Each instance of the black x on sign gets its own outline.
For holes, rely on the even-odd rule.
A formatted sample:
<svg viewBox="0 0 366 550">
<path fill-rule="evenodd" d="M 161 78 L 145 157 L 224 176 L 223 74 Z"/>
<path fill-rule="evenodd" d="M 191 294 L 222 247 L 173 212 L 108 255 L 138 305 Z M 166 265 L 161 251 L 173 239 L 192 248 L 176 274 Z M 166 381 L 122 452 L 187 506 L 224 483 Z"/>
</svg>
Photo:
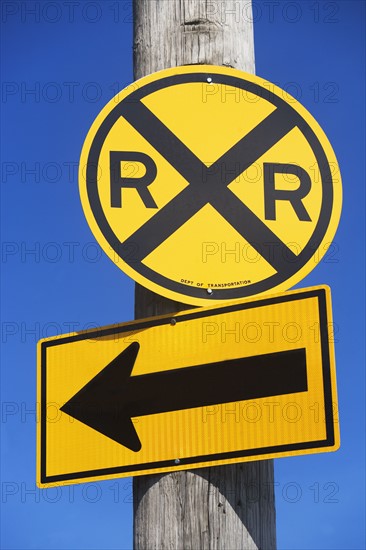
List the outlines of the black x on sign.
<svg viewBox="0 0 366 550">
<path fill-rule="evenodd" d="M 298 282 L 312 270 L 329 248 L 338 224 L 341 208 L 341 184 L 338 164 L 328 140 L 312 116 L 291 96 L 263 79 L 225 67 L 201 66 L 180 67 L 159 72 L 139 80 L 115 97 L 101 112 L 90 129 L 83 148 L 80 166 L 80 184 L 82 203 L 89 225 L 104 250 L 119 267 L 139 283 L 166 297 L 198 305 L 265 293 L 273 289 L 286 290 Z"/>
</svg>

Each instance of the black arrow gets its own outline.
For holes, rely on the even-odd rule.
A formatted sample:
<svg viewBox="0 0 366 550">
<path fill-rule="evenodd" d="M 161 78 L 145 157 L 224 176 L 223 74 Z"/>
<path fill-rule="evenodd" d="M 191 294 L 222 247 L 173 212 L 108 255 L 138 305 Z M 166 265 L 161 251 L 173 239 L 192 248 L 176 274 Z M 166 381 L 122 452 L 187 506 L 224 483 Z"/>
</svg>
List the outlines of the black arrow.
<svg viewBox="0 0 366 550">
<path fill-rule="evenodd" d="M 139 349 L 139 344 L 134 342 L 113 360 L 62 407 L 62 411 L 133 451 L 138 452 L 142 447 L 131 418 L 148 415 L 238 401 L 307 391 L 306 353 L 304 348 L 236 359 L 130 377 Z"/>
</svg>

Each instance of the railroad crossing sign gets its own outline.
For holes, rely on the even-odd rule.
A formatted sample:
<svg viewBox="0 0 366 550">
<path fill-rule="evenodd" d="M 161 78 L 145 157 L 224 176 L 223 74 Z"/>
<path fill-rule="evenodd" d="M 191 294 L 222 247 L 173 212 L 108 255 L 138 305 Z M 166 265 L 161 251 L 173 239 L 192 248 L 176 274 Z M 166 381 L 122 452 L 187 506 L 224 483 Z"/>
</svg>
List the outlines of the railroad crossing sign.
<svg viewBox="0 0 366 550">
<path fill-rule="evenodd" d="M 339 447 L 338 421 L 330 293 L 328 287 L 316 287 L 216 307 L 204 308 L 46 339 L 38 343 L 38 401 L 42 404 L 38 430 L 38 456 L 37 475 L 39 487 L 246 461 L 335 450 Z"/>
<path fill-rule="evenodd" d="M 142 285 L 169 298 L 197 305 L 204 305 L 289 289 L 303 278 L 315 267 L 330 245 L 338 224 L 341 208 L 341 184 L 339 168 L 333 151 L 324 133 L 308 111 L 284 91 L 264 79 L 225 67 L 195 65 L 164 70 L 141 79 L 124 90 L 108 103 L 95 120 L 85 140 L 80 163 L 80 189 L 83 208 L 90 227 L 103 249 L 120 268 Z"/>
</svg>

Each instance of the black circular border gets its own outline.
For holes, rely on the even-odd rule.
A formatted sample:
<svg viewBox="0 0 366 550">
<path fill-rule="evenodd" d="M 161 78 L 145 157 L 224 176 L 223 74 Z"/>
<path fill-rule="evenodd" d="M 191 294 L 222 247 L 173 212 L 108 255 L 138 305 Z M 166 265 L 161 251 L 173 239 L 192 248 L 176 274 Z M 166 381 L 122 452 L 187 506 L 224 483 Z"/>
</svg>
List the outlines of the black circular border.
<svg viewBox="0 0 366 550">
<path fill-rule="evenodd" d="M 116 236 L 109 224 L 102 207 L 98 191 L 98 169 L 100 152 L 110 130 L 121 115 L 121 106 L 126 103 L 137 101 L 160 89 L 179 84 L 196 82 L 207 84 L 207 78 L 214 76 L 214 83 L 227 85 L 241 89 L 265 99 L 284 112 L 284 115 L 295 119 L 297 126 L 307 140 L 316 158 L 320 170 L 323 193 L 323 199 L 319 219 L 310 240 L 298 256 L 296 262 L 289 262 L 288 269 L 284 272 L 275 274 L 261 281 L 245 286 L 222 289 L 214 289 L 213 296 L 215 300 L 226 300 L 244 298 L 267 291 L 279 285 L 297 273 L 308 262 L 320 245 L 325 235 L 331 219 L 334 198 L 332 174 L 325 152 L 317 136 L 311 127 L 291 105 L 268 89 L 246 80 L 232 76 L 213 72 L 179 74 L 165 77 L 149 83 L 134 91 L 122 100 L 107 116 L 98 129 L 92 142 L 88 156 L 86 175 L 86 185 L 90 206 L 98 226 L 104 237 L 116 254 L 135 272 L 159 286 L 176 293 L 194 298 L 210 300 L 205 289 L 188 286 L 170 279 L 153 270 L 140 262 L 137 269 L 135 260 L 127 258 L 129 251 L 123 252 L 123 245 Z"/>
</svg>

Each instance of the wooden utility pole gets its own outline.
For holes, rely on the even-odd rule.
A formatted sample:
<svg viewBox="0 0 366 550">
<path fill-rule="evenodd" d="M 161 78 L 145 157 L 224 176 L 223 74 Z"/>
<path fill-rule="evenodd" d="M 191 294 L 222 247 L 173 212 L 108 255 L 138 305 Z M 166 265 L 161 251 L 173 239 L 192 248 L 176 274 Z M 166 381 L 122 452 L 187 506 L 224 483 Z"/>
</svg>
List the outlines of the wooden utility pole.
<svg viewBox="0 0 366 550">
<path fill-rule="evenodd" d="M 239 550 L 270 550 L 276 547 L 273 460 L 266 460 L 226 466 L 211 467 L 165 474 L 134 477 L 133 483 L 134 507 L 134 550 Z M 134 71 L 135 79 L 162 69 L 187 64 L 209 64 L 230 66 L 251 73 L 255 72 L 251 0 L 134 0 Z M 167 300 L 136 284 L 135 303 L 135 318 L 180 311 L 190 306 Z"/>
</svg>

